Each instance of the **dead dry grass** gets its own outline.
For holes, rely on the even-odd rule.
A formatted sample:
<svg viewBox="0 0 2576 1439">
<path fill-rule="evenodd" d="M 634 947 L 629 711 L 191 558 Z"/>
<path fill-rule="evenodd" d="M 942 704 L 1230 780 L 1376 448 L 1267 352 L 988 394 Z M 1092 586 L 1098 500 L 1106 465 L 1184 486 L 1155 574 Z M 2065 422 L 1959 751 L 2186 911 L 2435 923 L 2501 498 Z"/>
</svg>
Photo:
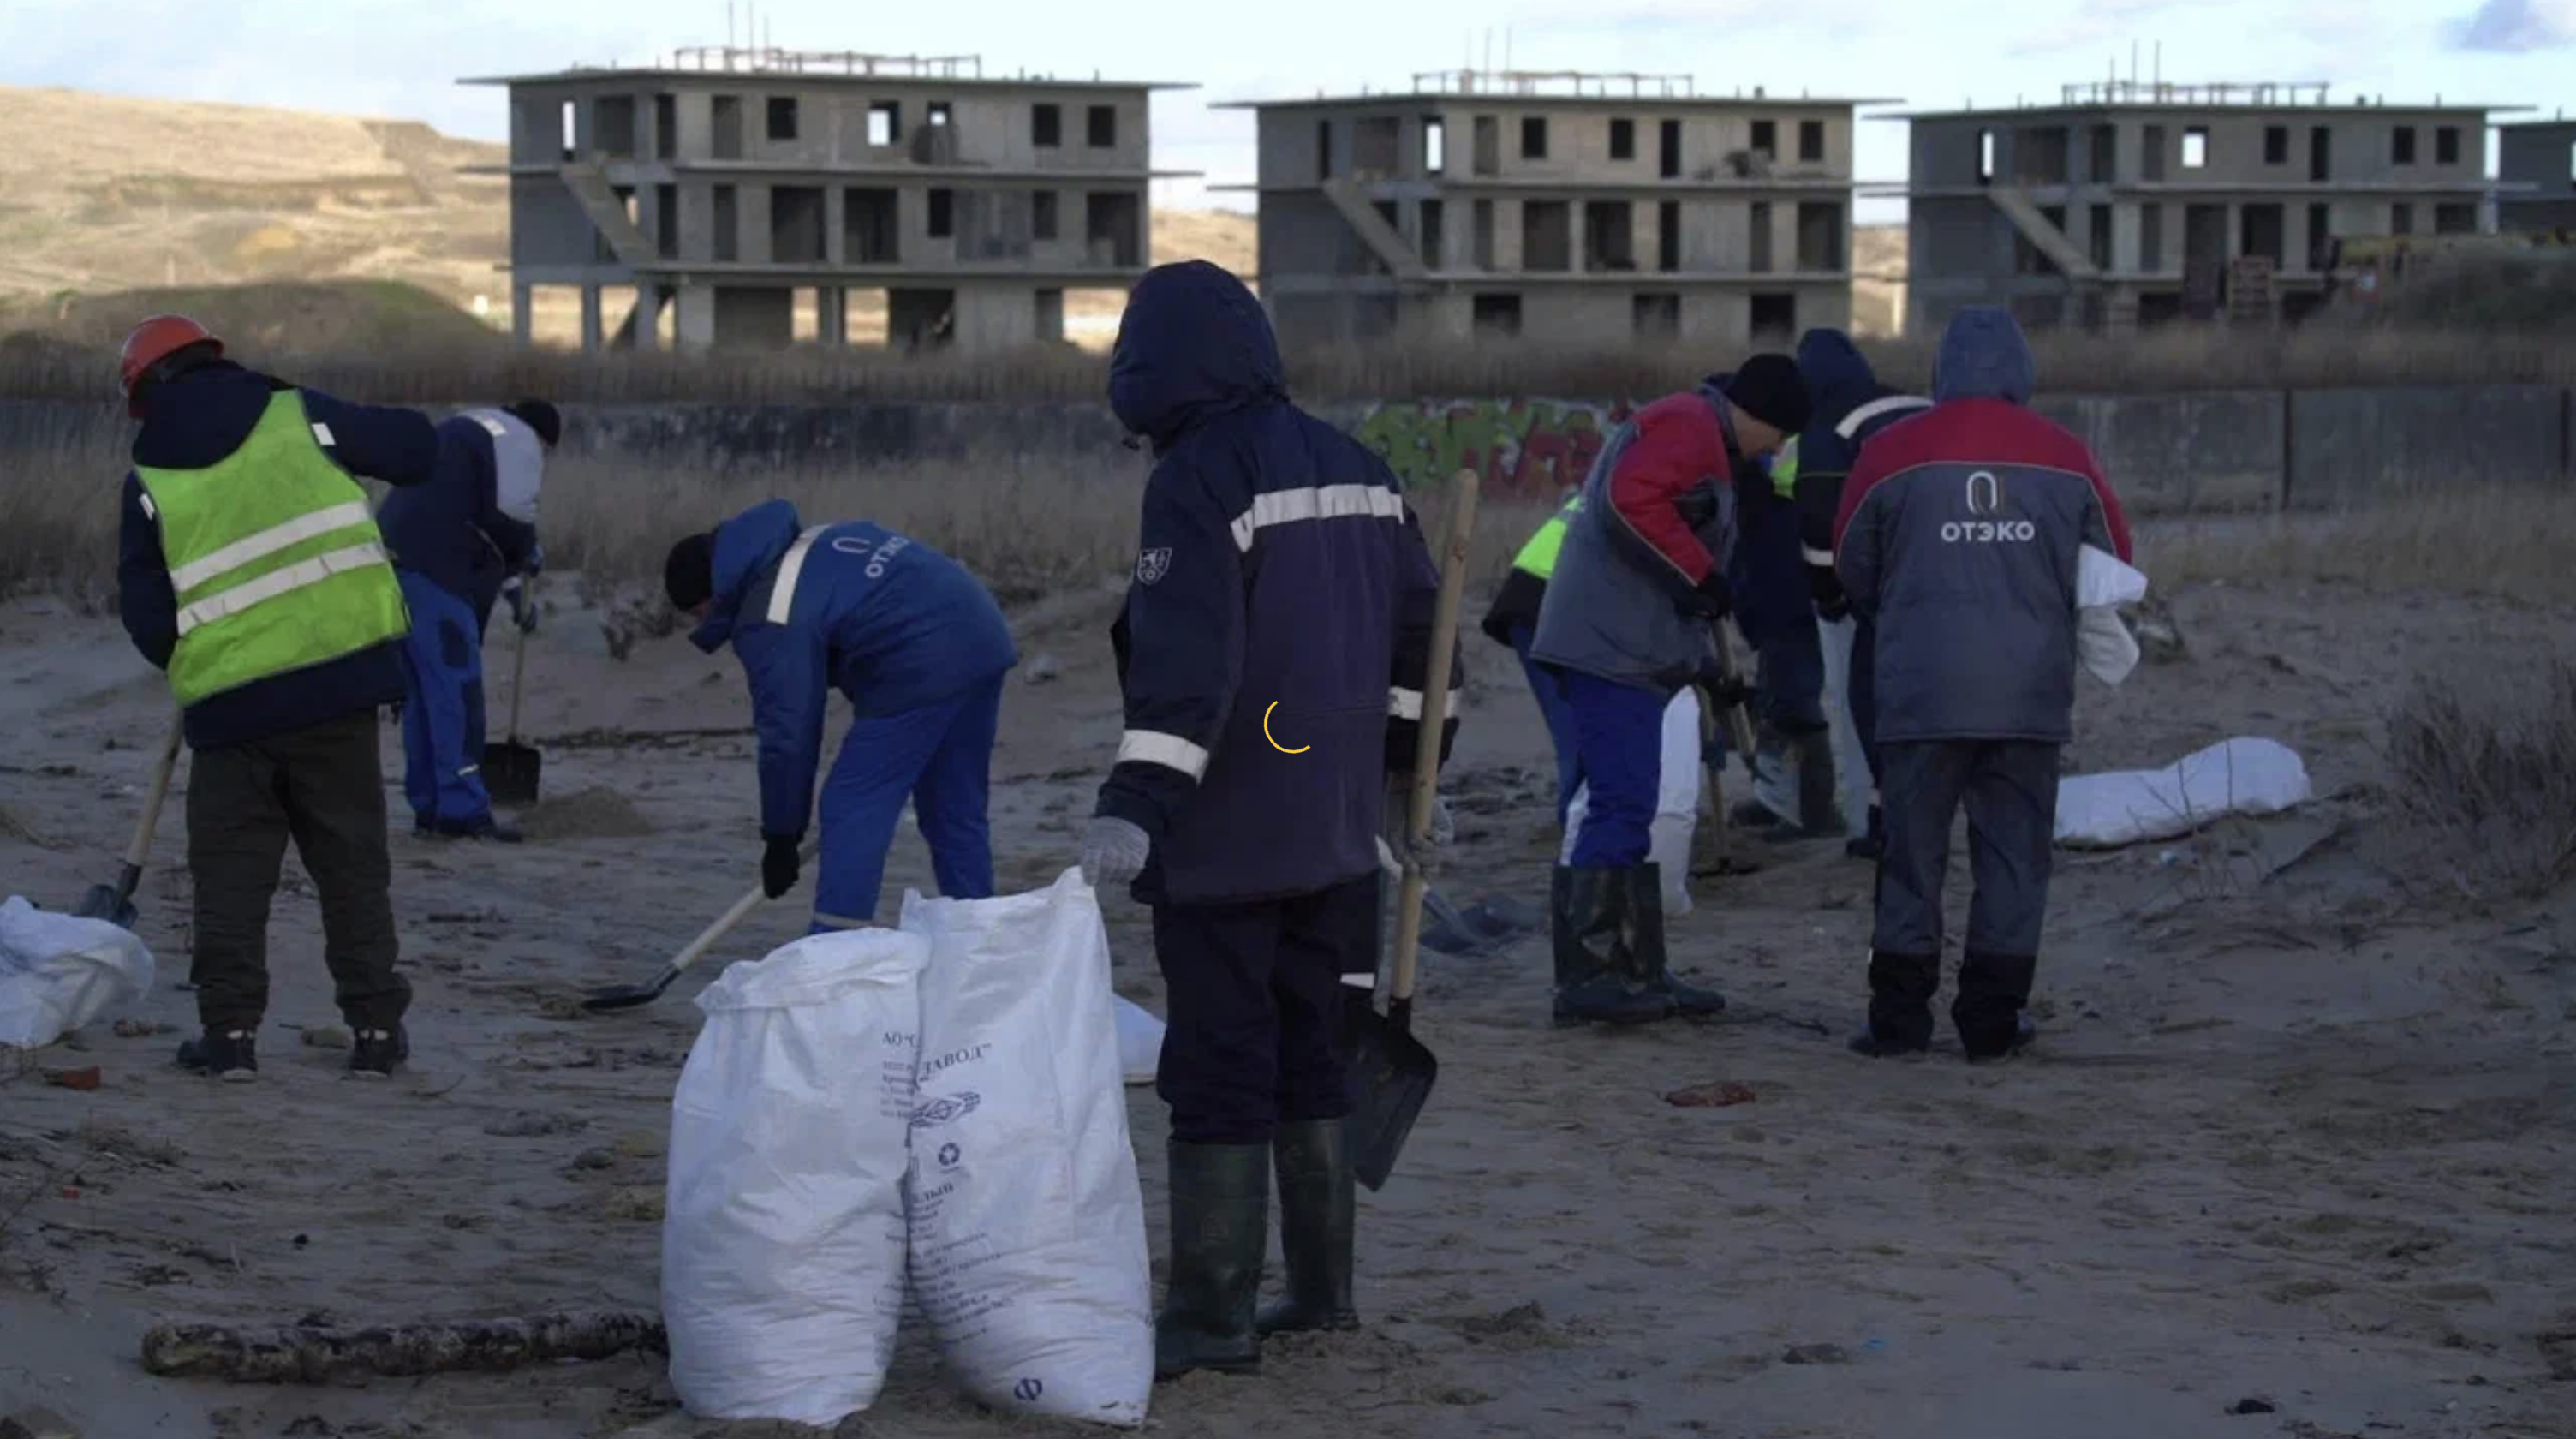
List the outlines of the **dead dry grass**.
<svg viewBox="0 0 2576 1439">
<path fill-rule="evenodd" d="M 2463 671 L 2423 678 L 2388 718 L 2387 756 L 2399 810 L 2431 836 L 2428 870 L 2446 875 L 2467 898 L 2541 896 L 2576 877 L 2576 664 L 2563 661 L 2551 666 Z"/>
<path fill-rule="evenodd" d="M 2493 596 L 2535 606 L 2576 604 L 2576 494 L 2565 487 L 2465 485 L 2389 498 L 2368 509 L 2329 515 L 2289 514 L 2162 525 L 2141 538 L 2141 563 L 2160 592 L 2207 581 L 2315 580 L 2351 583 L 2384 592 L 2433 591 Z"/>
</svg>

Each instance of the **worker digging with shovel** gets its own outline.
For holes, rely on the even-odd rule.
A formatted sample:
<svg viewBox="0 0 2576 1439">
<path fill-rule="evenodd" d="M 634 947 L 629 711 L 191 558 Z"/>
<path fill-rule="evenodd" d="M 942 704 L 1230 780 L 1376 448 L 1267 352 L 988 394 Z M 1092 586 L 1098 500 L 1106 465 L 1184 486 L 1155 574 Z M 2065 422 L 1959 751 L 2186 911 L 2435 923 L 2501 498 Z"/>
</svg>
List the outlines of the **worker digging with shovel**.
<svg viewBox="0 0 2576 1439">
<path fill-rule="evenodd" d="M 438 463 L 431 481 L 389 494 L 376 514 L 414 622 L 403 651 L 405 788 L 418 836 L 520 842 L 522 832 L 497 820 L 485 773 L 486 690 L 482 660 L 483 635 L 494 600 L 507 595 L 521 647 L 537 625 L 538 612 L 524 582 L 541 568 L 542 553 L 535 524 L 545 458 L 560 438 L 561 420 L 553 404 L 530 398 L 501 409 L 468 410 L 437 425 Z M 533 800 L 533 784 L 498 775 L 513 803 Z"/>
<path fill-rule="evenodd" d="M 1355 1095 L 1343 1031 L 1346 987 L 1365 994 L 1377 979 L 1378 838 L 1384 805 L 1409 792 L 1441 580 L 1398 482 L 1379 457 L 1290 402 L 1275 337 L 1260 304 L 1236 277 L 1202 260 L 1153 268 L 1131 293 L 1112 356 L 1109 399 L 1123 426 L 1152 445 L 1133 580 L 1114 634 L 1126 729 L 1080 850 L 1083 875 L 1098 888 L 1126 884 L 1148 906 L 1170 1011 L 1156 1086 L 1170 1108 L 1170 1267 L 1156 1329 L 1156 1375 L 1257 1369 L 1263 1334 L 1356 1326 L 1352 1279 L 1357 1172 L 1344 1129 Z M 1285 1303 L 1257 1313 L 1274 1157 L 1288 1282 Z"/>
</svg>

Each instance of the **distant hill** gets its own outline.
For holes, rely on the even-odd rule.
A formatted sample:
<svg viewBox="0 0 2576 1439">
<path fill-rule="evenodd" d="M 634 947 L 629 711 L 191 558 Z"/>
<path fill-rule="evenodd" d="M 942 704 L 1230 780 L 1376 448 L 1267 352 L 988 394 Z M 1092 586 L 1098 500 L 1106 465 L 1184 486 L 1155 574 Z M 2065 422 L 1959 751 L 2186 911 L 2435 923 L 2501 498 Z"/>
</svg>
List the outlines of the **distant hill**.
<svg viewBox="0 0 2576 1439">
<path fill-rule="evenodd" d="M 54 327 L 82 311 L 81 331 L 114 330 L 119 312 L 145 303 L 121 292 L 281 282 L 390 281 L 442 299 L 499 332 L 509 329 L 506 181 L 457 173 L 461 167 L 502 163 L 505 146 L 445 136 L 425 125 L 276 109 L 125 97 L 51 88 L 0 87 L 0 297 L 9 324 Z M 1249 277 L 1255 265 L 1252 217 L 1223 211 L 1157 211 L 1154 217 L 1154 259 L 1205 257 Z M 378 298 L 394 305 L 390 318 L 420 322 L 414 298 L 345 285 L 292 297 L 298 317 L 363 330 L 370 322 L 357 312 Z M 1068 295 L 1068 321 L 1085 332 L 1115 321 L 1115 296 Z M 568 343 L 577 335 L 577 302 L 542 307 L 535 318 L 539 338 Z"/>
</svg>

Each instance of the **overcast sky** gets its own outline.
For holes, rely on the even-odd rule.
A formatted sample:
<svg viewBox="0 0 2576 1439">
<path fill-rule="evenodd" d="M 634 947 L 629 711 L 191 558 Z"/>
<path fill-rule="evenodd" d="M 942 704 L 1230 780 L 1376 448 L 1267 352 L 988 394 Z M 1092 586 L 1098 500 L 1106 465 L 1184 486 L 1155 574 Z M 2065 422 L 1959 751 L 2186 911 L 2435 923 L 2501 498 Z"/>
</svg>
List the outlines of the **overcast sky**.
<svg viewBox="0 0 2576 1439">
<path fill-rule="evenodd" d="M 1915 106 L 2009 103 L 2129 67 L 2133 43 L 2145 76 L 2159 41 L 2168 81 L 2330 81 L 2334 94 L 2533 105 L 2549 115 L 2576 104 L 2576 0 L 1972 0 L 1969 4 L 1906 4 L 1896 0 L 1489 0 L 1295 0 L 1287 5 L 1217 0 L 1136 0 L 1092 6 L 1053 0 L 968 0 L 950 5 L 862 6 L 843 0 L 771 0 L 758 11 L 766 36 L 781 47 L 982 55 L 988 75 L 1022 71 L 1197 82 L 1202 89 L 1157 97 L 1153 133 L 1158 167 L 1204 170 L 1213 184 L 1251 179 L 1253 118 L 1209 102 L 1404 87 L 1412 74 L 1482 60 L 1489 26 L 1493 59 L 1520 67 L 1689 73 L 1708 94 L 1761 84 L 1775 92 L 1899 98 Z M 452 133 L 499 140 L 506 124 L 500 91 L 454 84 L 457 77 L 648 59 L 680 46 L 724 41 L 723 0 L 14 0 L 0 8 L 0 81 L 420 119 Z M 1858 165 L 1865 181 L 1903 178 L 1904 126 L 1864 123 Z M 1167 182 L 1157 204 L 1207 204 L 1198 182 Z M 1900 218 L 1882 204 L 1862 218 Z"/>
</svg>

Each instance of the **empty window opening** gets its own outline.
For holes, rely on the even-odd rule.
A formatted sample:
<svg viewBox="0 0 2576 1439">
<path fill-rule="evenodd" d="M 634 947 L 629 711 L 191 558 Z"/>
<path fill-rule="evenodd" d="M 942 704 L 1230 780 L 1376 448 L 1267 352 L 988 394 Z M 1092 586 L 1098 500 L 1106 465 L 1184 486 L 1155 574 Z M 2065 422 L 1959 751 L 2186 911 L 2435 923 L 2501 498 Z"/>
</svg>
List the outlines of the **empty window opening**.
<svg viewBox="0 0 2576 1439">
<path fill-rule="evenodd" d="M 1059 343 L 1066 339 L 1065 312 L 1065 292 L 1060 288 L 1042 288 L 1034 291 L 1034 331 L 1036 340 L 1041 343 Z"/>
<path fill-rule="evenodd" d="M 2458 127 L 2438 127 L 2435 133 L 2435 162 L 2441 165 L 2457 165 L 2461 158 L 2461 133 Z"/>
<path fill-rule="evenodd" d="M 2163 271 L 2163 212 L 2161 204 L 2149 203 L 2139 207 L 2139 269 L 2151 274 Z"/>
<path fill-rule="evenodd" d="M 605 155 L 616 158 L 632 158 L 637 155 L 640 142 L 638 131 L 638 106 L 633 96 L 608 96 L 594 101 L 595 148 Z"/>
<path fill-rule="evenodd" d="M 1090 148 L 1114 148 L 1117 143 L 1117 117 L 1115 107 L 1108 105 L 1094 105 L 1087 108 L 1086 122 L 1087 144 Z"/>
<path fill-rule="evenodd" d="M 869 105 L 867 139 L 870 147 L 889 147 L 899 143 L 902 136 L 901 103 L 897 101 L 873 101 Z"/>
<path fill-rule="evenodd" d="M 1635 122 L 1631 119 L 1615 118 L 1609 121 L 1609 158 L 1615 161 L 1629 161 L 1635 159 Z"/>
<path fill-rule="evenodd" d="M 1327 118 L 1316 121 L 1315 144 L 1316 166 L 1316 177 L 1318 181 L 1327 181 L 1334 178 L 1335 170 L 1333 122 Z"/>
<path fill-rule="evenodd" d="M 1043 241 L 1057 240 L 1060 234 L 1059 195 L 1053 191 L 1038 191 L 1033 194 L 1031 204 L 1031 226 L 1033 239 Z"/>
<path fill-rule="evenodd" d="M 717 185 L 712 190 L 712 225 L 713 259 L 723 264 L 739 260 L 739 213 L 736 187 L 729 185 Z"/>
<path fill-rule="evenodd" d="M 1138 192 L 1112 192 L 1087 193 L 1085 201 L 1085 229 L 1086 257 L 1091 265 L 1126 269 L 1143 264 L 1143 195 Z"/>
<path fill-rule="evenodd" d="M 2144 126 L 2141 154 L 2143 179 L 2149 182 L 2159 182 L 2165 179 L 2168 153 L 2168 131 L 2161 125 Z"/>
<path fill-rule="evenodd" d="M 1471 263 L 1476 269 L 1491 270 L 1495 267 L 1495 219 L 1493 202 L 1486 199 L 1473 200 L 1471 215 Z"/>
<path fill-rule="evenodd" d="M 1977 179 L 1980 184 L 1990 183 L 1996 178 L 1998 143 L 1996 132 L 1991 129 L 1979 129 L 1978 136 Z"/>
<path fill-rule="evenodd" d="M 1633 241 L 1633 206 L 1627 201 L 1588 202 L 1583 205 L 1584 252 L 1585 269 L 1589 272 L 1621 272 L 1634 270 Z"/>
<path fill-rule="evenodd" d="M 823 297 L 827 292 L 818 288 L 797 288 L 789 291 L 790 324 L 789 337 L 794 343 L 812 343 L 821 340 L 823 332 Z"/>
<path fill-rule="evenodd" d="M 926 123 L 930 126 L 936 128 L 948 126 L 952 120 L 952 107 L 950 102 L 935 101 L 928 104 Z"/>
<path fill-rule="evenodd" d="M 2264 163 L 2268 165 L 2288 164 L 2290 147 L 2288 126 L 2266 126 L 2264 133 Z"/>
<path fill-rule="evenodd" d="M 1662 201 L 1657 204 L 1657 269 L 1665 273 L 1676 272 L 1681 268 L 1681 241 L 1680 204 L 1676 201 Z"/>
<path fill-rule="evenodd" d="M 1749 208 L 1747 259 L 1747 269 L 1755 273 L 1769 272 L 1773 267 L 1773 220 L 1771 202 L 1754 202 Z"/>
<path fill-rule="evenodd" d="M 954 238 L 954 191 L 944 188 L 933 188 L 927 192 L 927 235 L 935 239 Z"/>
<path fill-rule="evenodd" d="M 1770 120 L 1756 120 L 1751 122 L 1751 133 L 1750 150 L 1771 159 L 1777 157 L 1777 123 Z"/>
<path fill-rule="evenodd" d="M 2478 231 L 2477 206 L 2473 203 L 2442 203 L 2436 205 L 2434 211 L 2434 232 L 2438 235 L 2474 234 Z"/>
<path fill-rule="evenodd" d="M 1354 173 L 1360 178 L 1375 179 L 1394 176 L 1401 168 L 1402 124 L 1397 117 L 1371 117 L 1358 120 L 1353 127 L 1352 161 Z"/>
<path fill-rule="evenodd" d="M 2412 127 L 2402 126 L 2392 129 L 2392 163 L 2399 165 L 2413 165 L 2416 161 L 2416 130 Z"/>
<path fill-rule="evenodd" d="M 793 97 L 770 97 L 766 103 L 766 136 L 770 142 L 785 142 L 797 140 L 799 131 L 799 101 Z"/>
<path fill-rule="evenodd" d="M 2325 182 L 2331 177 L 2331 128 L 2323 126 L 2314 126 L 2310 131 L 2309 178 L 2310 182 Z"/>
<path fill-rule="evenodd" d="M 1545 159 L 1548 153 L 1548 122 L 1544 116 L 1522 117 L 1520 124 L 1520 154 L 1523 159 Z"/>
<path fill-rule="evenodd" d="M 2328 204 L 2317 203 L 2307 206 L 2307 250 L 2310 270 L 2323 274 L 2332 268 L 2335 248 L 2331 225 L 2331 210 Z"/>
<path fill-rule="evenodd" d="M 713 98 L 711 106 L 711 156 L 718 160 L 741 160 L 744 156 L 744 123 L 741 97 L 720 95 Z"/>
<path fill-rule="evenodd" d="M 1062 120 L 1061 107 L 1055 104 L 1036 104 L 1031 109 L 1031 137 L 1035 148 L 1060 148 L 1062 141 Z"/>
<path fill-rule="evenodd" d="M 2407 235 L 2413 232 L 2413 205 L 2406 203 L 2392 204 L 2389 231 L 2390 235 Z"/>
<path fill-rule="evenodd" d="M 2065 126 L 2045 126 L 2022 131 L 2016 135 L 2014 147 L 2014 173 L 2018 184 L 2039 186 L 2057 186 L 2069 183 L 2071 168 L 2071 131 Z"/>
<path fill-rule="evenodd" d="M 663 258 L 677 258 L 679 254 L 680 236 L 678 190 L 674 184 L 660 184 L 655 187 L 654 196 L 656 253 Z"/>
<path fill-rule="evenodd" d="M 2108 272 L 2114 268 L 2113 243 L 2113 211 L 2111 206 L 2098 204 L 2090 207 L 2088 214 L 2088 246 L 2090 259 L 2097 270 Z"/>
<path fill-rule="evenodd" d="M 1439 116 L 1425 116 L 1421 122 L 1423 171 L 1430 176 L 1444 173 L 1446 168 L 1445 141 L 1445 122 Z"/>
<path fill-rule="evenodd" d="M 1521 296 L 1511 293 L 1473 295 L 1471 303 L 1472 326 L 1478 334 L 1505 337 L 1516 337 L 1521 333 L 1522 323 Z"/>
<path fill-rule="evenodd" d="M 1672 293 L 1641 293 L 1631 297 L 1632 335 L 1638 339 L 1661 341 L 1677 339 L 1680 332 L 1680 295 Z"/>
<path fill-rule="evenodd" d="M 826 214 L 825 192 L 821 187 L 775 186 L 770 195 L 771 260 L 784 264 L 821 264 L 826 258 Z"/>
<path fill-rule="evenodd" d="M 2094 184 L 2109 184 L 2116 182 L 2117 156 L 2117 126 L 2100 124 L 2091 127 L 2090 144 L 2090 178 Z"/>
<path fill-rule="evenodd" d="M 1682 127 L 1680 121 L 1667 119 L 1659 123 L 1659 176 L 1666 179 L 1679 178 L 1682 172 Z"/>
<path fill-rule="evenodd" d="M 1797 269 L 1809 272 L 1838 272 L 1844 268 L 1844 210 L 1841 204 L 1834 202 L 1800 203 L 1797 210 Z"/>
<path fill-rule="evenodd" d="M 2182 142 L 2181 163 L 2184 169 L 2204 169 L 2208 162 L 2209 131 L 2202 127 L 2189 127 L 2184 132 Z"/>
<path fill-rule="evenodd" d="M 1564 272 L 1572 269 L 1572 205 L 1565 201 L 1525 201 L 1522 207 L 1522 269 L 1533 272 Z"/>
<path fill-rule="evenodd" d="M 909 351 L 942 349 L 953 341 L 955 333 L 955 291 L 950 289 L 889 289 L 886 293 L 886 342 L 890 348 Z"/>
<path fill-rule="evenodd" d="M 1445 268 L 1445 212 L 1443 202 L 1437 199 L 1426 199 L 1419 202 L 1418 217 L 1418 242 L 1421 261 L 1426 268 L 1435 271 Z"/>
<path fill-rule="evenodd" d="M 2247 204 L 2240 210 L 2238 255 L 2243 256 L 2258 256 L 2269 260 L 2277 270 L 2284 265 L 2286 258 L 2285 207 L 2278 204 Z"/>
<path fill-rule="evenodd" d="M 1750 298 L 1750 331 L 1757 338 L 1787 339 L 1797 332 L 1797 308 L 1794 293 L 1755 293 Z"/>
<path fill-rule="evenodd" d="M 891 264 L 899 261 L 899 204 L 897 191 L 889 188 L 851 188 L 844 195 L 845 264 Z"/>
<path fill-rule="evenodd" d="M 665 160 L 675 158 L 679 149 L 676 99 L 668 94 L 654 97 L 655 158 Z"/>
<path fill-rule="evenodd" d="M 565 100 L 560 107 L 560 150 L 562 159 L 568 163 L 578 157 L 578 105 L 576 101 Z"/>
<path fill-rule="evenodd" d="M 1826 158 L 1826 127 L 1822 121 L 1811 120 L 1799 122 L 1799 160 L 1804 163 L 1822 163 Z"/>
<path fill-rule="evenodd" d="M 1492 176 L 1499 172 L 1499 121 L 1494 116 L 1479 116 L 1474 118 L 1472 126 L 1472 165 L 1474 173 L 1481 176 Z"/>
</svg>

